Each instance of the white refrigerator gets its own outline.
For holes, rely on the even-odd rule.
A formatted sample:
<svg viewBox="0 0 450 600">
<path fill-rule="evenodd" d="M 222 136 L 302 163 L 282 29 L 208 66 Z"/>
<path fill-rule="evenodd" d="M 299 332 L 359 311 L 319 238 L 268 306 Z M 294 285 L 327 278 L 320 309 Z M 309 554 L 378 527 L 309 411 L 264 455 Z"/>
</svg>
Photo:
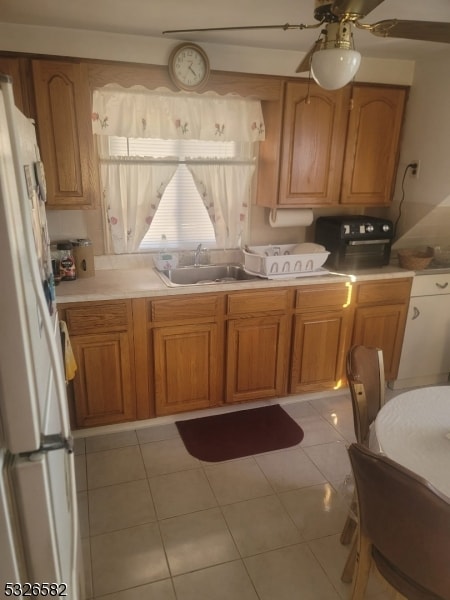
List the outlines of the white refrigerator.
<svg viewBox="0 0 450 600">
<path fill-rule="evenodd" d="M 0 403 L 0 597 L 45 596 L 64 597 L 76 600 L 84 598 L 84 585 L 79 533 L 73 445 L 70 429 L 58 316 L 55 303 L 45 210 L 45 183 L 33 122 L 25 117 L 14 105 L 11 78 L 0 74 Z"/>
</svg>

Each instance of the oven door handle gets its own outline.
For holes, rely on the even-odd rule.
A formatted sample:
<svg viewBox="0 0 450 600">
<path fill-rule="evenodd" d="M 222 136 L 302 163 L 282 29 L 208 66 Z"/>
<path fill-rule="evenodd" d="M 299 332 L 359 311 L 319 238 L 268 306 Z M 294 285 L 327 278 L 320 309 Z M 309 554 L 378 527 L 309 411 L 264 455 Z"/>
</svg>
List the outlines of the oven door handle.
<svg viewBox="0 0 450 600">
<path fill-rule="evenodd" d="M 385 243 L 389 243 L 391 241 L 388 239 L 377 239 L 373 240 L 350 240 L 348 243 L 353 246 L 364 245 L 369 245 Z"/>
</svg>

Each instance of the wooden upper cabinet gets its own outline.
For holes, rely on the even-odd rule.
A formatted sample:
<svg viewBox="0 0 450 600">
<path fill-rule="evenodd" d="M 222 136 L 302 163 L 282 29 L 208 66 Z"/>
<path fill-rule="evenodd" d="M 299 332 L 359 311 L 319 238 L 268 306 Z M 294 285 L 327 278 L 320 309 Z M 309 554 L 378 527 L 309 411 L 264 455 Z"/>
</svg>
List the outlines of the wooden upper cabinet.
<svg viewBox="0 0 450 600">
<path fill-rule="evenodd" d="M 28 96 L 26 88 L 23 84 L 23 72 L 24 64 L 22 59 L 2 56 L 0 59 L 0 73 L 8 75 L 12 78 L 14 100 L 16 105 L 25 115 L 29 116 L 29 109 Z"/>
<path fill-rule="evenodd" d="M 349 117 L 343 172 L 341 195 L 341 204 L 380 205 L 389 205 L 391 198 L 397 164 L 400 137 L 406 98 L 406 88 L 376 87 L 353 87 L 353 104 Z"/>
<path fill-rule="evenodd" d="M 320 205 L 333 204 L 339 202 L 339 195 L 350 92 L 348 87 L 333 93 L 313 84 L 289 82 L 286 89 L 284 118 L 280 168 L 279 205 Z"/>
<path fill-rule="evenodd" d="M 266 128 L 266 140 L 261 145 L 258 179 L 257 204 L 268 207 L 352 205 L 371 206 L 387 206 L 391 200 L 397 165 L 402 124 L 407 95 L 407 87 L 372 84 L 354 84 L 335 91 L 327 91 L 314 84 L 301 81 L 287 81 L 282 107 L 273 102 L 263 105 Z"/>
<path fill-rule="evenodd" d="M 90 208 L 94 206 L 98 190 L 98 176 L 91 122 L 91 100 L 87 74 L 87 66 L 76 62 L 65 62 L 48 60 L 32 60 L 32 69 L 36 106 L 39 143 L 46 174 L 47 186 L 47 208 L 65 209 Z"/>
</svg>

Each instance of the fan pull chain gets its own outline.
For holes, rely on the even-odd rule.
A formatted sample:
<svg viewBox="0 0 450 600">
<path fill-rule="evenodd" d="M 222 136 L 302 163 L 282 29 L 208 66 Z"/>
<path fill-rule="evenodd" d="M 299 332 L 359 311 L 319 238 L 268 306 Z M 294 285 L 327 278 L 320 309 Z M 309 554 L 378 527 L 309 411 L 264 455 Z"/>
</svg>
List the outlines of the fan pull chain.
<svg viewBox="0 0 450 600">
<path fill-rule="evenodd" d="M 305 99 L 305 104 L 308 104 L 308 106 L 311 102 L 310 94 L 311 76 L 311 70 L 309 70 L 308 74 L 307 93 Z"/>
<path fill-rule="evenodd" d="M 354 106 L 354 95 L 353 97 L 354 91 L 354 80 L 352 80 L 351 85 L 351 93 L 349 101 L 349 112 L 353 110 Z"/>
</svg>

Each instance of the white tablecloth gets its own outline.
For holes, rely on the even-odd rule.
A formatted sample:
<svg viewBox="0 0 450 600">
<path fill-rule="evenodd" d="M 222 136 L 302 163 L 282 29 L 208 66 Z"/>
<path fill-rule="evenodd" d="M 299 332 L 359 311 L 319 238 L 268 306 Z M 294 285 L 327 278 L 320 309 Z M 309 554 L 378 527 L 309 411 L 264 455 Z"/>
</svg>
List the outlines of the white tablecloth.
<svg viewBox="0 0 450 600">
<path fill-rule="evenodd" d="M 425 478 L 439 490 L 450 497 L 450 386 L 435 386 L 433 387 L 420 388 L 400 394 L 386 403 L 380 411 L 375 422 L 375 432 L 381 451 L 392 459 Z"/>
</svg>

